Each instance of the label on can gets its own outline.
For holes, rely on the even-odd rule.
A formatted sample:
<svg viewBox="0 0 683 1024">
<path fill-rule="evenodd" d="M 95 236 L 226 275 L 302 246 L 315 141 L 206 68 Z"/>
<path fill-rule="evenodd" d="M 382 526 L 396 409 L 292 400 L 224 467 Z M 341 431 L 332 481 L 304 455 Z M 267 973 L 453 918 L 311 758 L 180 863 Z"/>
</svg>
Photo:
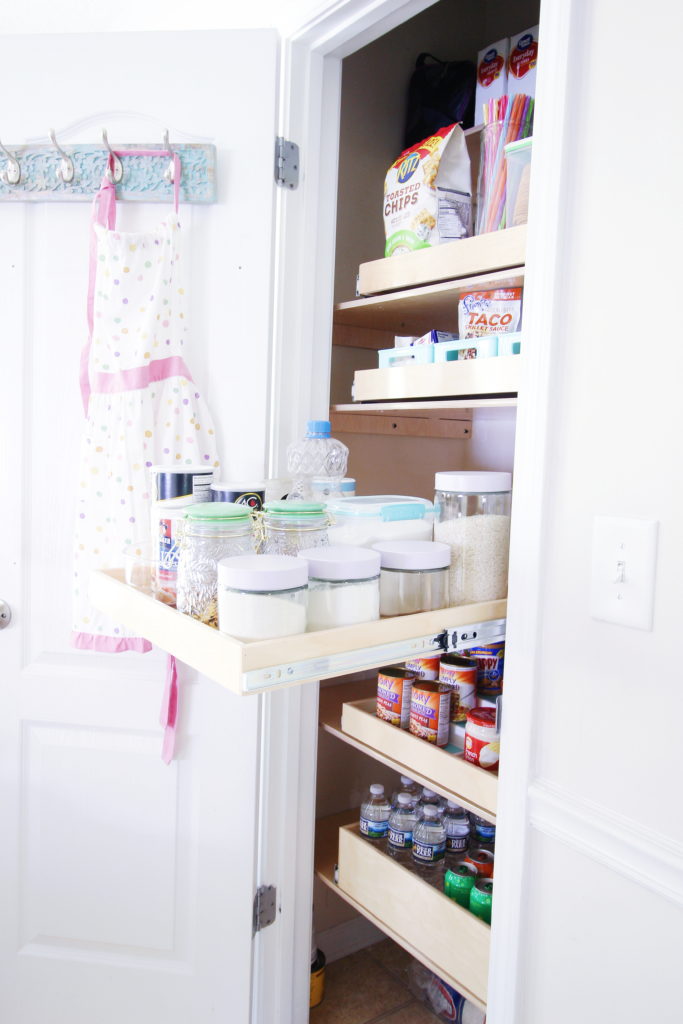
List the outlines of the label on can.
<svg viewBox="0 0 683 1024">
<path fill-rule="evenodd" d="M 412 688 L 410 708 L 410 733 L 438 746 L 444 746 L 448 743 L 449 729 L 449 717 L 451 694 L 448 689 L 441 689 L 438 683 L 431 682 L 415 682 Z"/>
<path fill-rule="evenodd" d="M 434 863 L 443 859 L 445 855 L 445 842 L 431 844 L 429 843 L 415 841 L 413 845 L 413 855 L 414 859 L 422 863 Z"/>
<path fill-rule="evenodd" d="M 379 672 L 376 708 L 377 717 L 395 726 L 406 729 L 409 727 L 412 689 L 415 678 L 409 673 L 400 669 L 393 670 L 388 669 Z"/>
<path fill-rule="evenodd" d="M 476 692 L 477 664 L 473 659 L 457 656 L 447 656 L 441 660 L 440 667 L 439 681 L 442 685 L 447 686 L 454 691 L 454 699 L 451 706 L 450 722 L 454 723 L 466 721 L 467 712 L 476 705 Z"/>
<path fill-rule="evenodd" d="M 496 713 L 493 709 L 485 708 L 478 708 L 468 712 L 465 737 L 464 756 L 465 760 L 489 771 L 497 769 L 500 755 L 500 735 L 496 729 Z"/>
<path fill-rule="evenodd" d="M 412 673 L 417 679 L 432 680 L 437 680 L 439 676 L 440 658 L 436 657 L 432 658 L 428 657 L 420 657 L 409 660 L 405 664 L 406 669 Z"/>
<path fill-rule="evenodd" d="M 477 661 L 477 685 L 480 692 L 488 692 L 496 695 L 502 691 L 504 668 L 505 642 L 501 641 L 486 645 L 480 645 L 467 649 L 468 656 Z"/>
<path fill-rule="evenodd" d="M 401 830 L 394 827 L 389 827 L 389 844 L 393 847 L 400 849 L 410 849 L 413 845 L 413 834 L 412 830 Z"/>
<path fill-rule="evenodd" d="M 360 833 L 370 839 L 382 839 L 387 836 L 389 828 L 388 820 L 379 820 L 369 819 L 361 815 L 360 818 Z"/>
</svg>

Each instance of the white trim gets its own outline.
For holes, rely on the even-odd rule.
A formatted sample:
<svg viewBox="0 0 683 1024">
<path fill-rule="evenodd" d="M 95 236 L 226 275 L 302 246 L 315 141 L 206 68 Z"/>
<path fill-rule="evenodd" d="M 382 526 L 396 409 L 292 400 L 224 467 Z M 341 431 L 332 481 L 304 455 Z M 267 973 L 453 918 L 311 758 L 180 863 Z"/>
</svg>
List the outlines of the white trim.
<svg viewBox="0 0 683 1024">
<path fill-rule="evenodd" d="M 535 829 L 572 847 L 584 855 L 674 903 L 683 905 L 683 844 L 596 803 L 579 797 L 544 779 L 534 783 L 529 790 L 529 807 L 530 823 Z"/>
<path fill-rule="evenodd" d="M 542 0 L 540 27 L 544 58 L 538 69 L 537 94 L 541 99 L 535 117 L 531 199 L 529 214 L 524 304 L 525 348 L 517 416 L 513 520 L 511 541 L 505 681 L 507 697 L 499 787 L 496 871 L 496 912 L 492 938 L 487 1015 L 488 1024 L 523 1024 L 519 982 L 524 955 L 525 881 L 528 869 L 528 789 L 532 777 L 535 746 L 535 711 L 542 682 L 539 675 L 539 638 L 542 634 L 544 581 L 543 553 L 545 540 L 549 455 L 547 442 L 552 390 L 556 374 L 555 341 L 561 306 L 555 299 L 562 289 L 562 245 L 567 178 L 571 168 L 571 143 L 567 127 L 571 38 L 578 5 L 572 0 Z"/>
<path fill-rule="evenodd" d="M 365 917 L 359 915 L 351 919 L 317 934 L 317 946 L 325 954 L 327 965 L 333 962 L 385 939 L 385 934 Z"/>
</svg>

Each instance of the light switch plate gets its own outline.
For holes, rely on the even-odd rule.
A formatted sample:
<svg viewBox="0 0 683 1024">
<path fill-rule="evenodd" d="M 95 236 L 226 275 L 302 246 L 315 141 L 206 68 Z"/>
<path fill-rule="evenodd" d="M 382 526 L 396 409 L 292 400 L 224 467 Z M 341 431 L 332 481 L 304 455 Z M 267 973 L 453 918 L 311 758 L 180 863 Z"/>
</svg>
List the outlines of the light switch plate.
<svg viewBox="0 0 683 1024">
<path fill-rule="evenodd" d="M 590 613 L 593 618 L 645 630 L 652 630 L 657 545 L 658 521 L 650 520 L 597 516 L 594 521 L 591 580 Z"/>
</svg>

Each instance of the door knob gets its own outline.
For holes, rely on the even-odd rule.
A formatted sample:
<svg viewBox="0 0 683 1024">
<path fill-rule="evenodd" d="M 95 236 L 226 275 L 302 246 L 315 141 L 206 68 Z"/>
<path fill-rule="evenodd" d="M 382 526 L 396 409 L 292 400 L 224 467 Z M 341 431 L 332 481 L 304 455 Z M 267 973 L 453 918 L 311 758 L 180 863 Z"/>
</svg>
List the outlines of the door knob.
<svg viewBox="0 0 683 1024">
<path fill-rule="evenodd" d="M 11 620 L 11 610 L 9 605 L 4 600 L 0 599 L 0 629 L 3 629 L 8 626 Z"/>
</svg>

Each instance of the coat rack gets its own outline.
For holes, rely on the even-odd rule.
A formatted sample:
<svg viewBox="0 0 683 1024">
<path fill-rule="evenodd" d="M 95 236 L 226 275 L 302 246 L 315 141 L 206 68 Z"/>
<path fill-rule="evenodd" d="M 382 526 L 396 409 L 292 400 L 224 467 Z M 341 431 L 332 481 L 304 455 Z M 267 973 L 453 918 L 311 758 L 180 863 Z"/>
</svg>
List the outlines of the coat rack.
<svg viewBox="0 0 683 1024">
<path fill-rule="evenodd" d="M 216 199 L 216 146 L 205 144 L 170 144 L 167 131 L 162 144 L 126 144 L 111 145 L 104 130 L 102 145 L 77 144 L 64 148 L 58 143 L 55 133 L 52 129 L 49 134 L 50 141 L 44 144 L 4 145 L 0 142 L 0 202 L 90 201 L 98 190 L 111 159 L 118 198 L 125 201 L 168 202 L 173 199 L 173 160 L 169 161 L 169 152 L 178 156 L 181 166 L 179 197 L 182 203 L 214 203 Z M 117 150 L 148 150 L 157 148 L 160 155 L 128 155 L 118 158 Z"/>
</svg>

